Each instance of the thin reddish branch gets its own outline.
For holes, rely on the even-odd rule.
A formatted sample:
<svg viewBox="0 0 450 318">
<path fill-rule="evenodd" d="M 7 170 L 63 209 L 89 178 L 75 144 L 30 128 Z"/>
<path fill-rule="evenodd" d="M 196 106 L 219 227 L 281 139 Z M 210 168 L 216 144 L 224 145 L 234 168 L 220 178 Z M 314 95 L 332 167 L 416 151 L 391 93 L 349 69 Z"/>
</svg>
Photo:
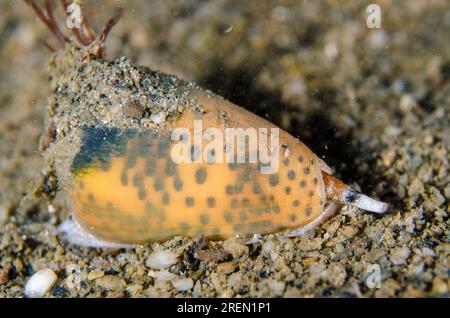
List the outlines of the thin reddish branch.
<svg viewBox="0 0 450 318">
<path fill-rule="evenodd" d="M 35 0 L 24 0 L 35 12 L 40 20 L 42 20 L 45 24 L 63 45 L 70 43 L 70 39 L 64 35 L 64 34 L 58 26 L 55 19 L 53 12 L 52 0 L 45 0 L 44 10 L 36 4 Z M 88 46 L 95 41 L 95 34 L 86 17 L 82 14 L 81 28 L 73 28 L 72 31 L 78 42 L 84 46 Z M 105 42 L 108 35 L 111 30 L 117 23 L 122 15 L 123 11 L 120 7 L 116 13 L 106 24 L 101 31 L 99 38 L 97 41 L 98 47 L 98 56 L 104 56 L 105 48 Z M 67 11 L 68 5 L 67 0 L 60 0 L 66 15 L 66 17 L 70 17 Z M 50 51 L 54 52 L 55 48 L 45 41 L 42 41 Z"/>
<path fill-rule="evenodd" d="M 53 53 L 56 52 L 56 49 L 51 45 L 44 39 L 40 39 L 41 41 L 47 48 L 48 49 Z"/>
<path fill-rule="evenodd" d="M 51 0 L 45 0 L 45 5 L 47 20 L 50 24 L 53 30 L 63 39 L 66 44 L 67 42 L 68 44 L 69 40 L 62 32 L 58 26 L 55 19 L 53 14 L 53 10 Z"/>
<path fill-rule="evenodd" d="M 83 28 L 84 33 L 91 43 L 95 40 L 95 33 L 90 24 L 86 16 L 83 14 L 82 20 Z"/>
<path fill-rule="evenodd" d="M 68 38 L 63 34 L 59 28 L 54 20 L 53 16 L 51 13 L 48 15 L 49 7 L 51 10 L 51 4 L 46 1 L 47 13 L 47 14 L 36 4 L 34 0 L 23 0 L 29 5 L 30 5 L 37 15 L 47 26 L 61 43 L 64 45 L 69 42 Z"/>
<path fill-rule="evenodd" d="M 86 37 L 89 41 L 91 44 L 95 39 L 95 33 L 89 22 L 89 21 L 84 13 L 83 7 L 80 8 L 82 8 L 81 10 L 82 20 L 83 32 Z M 79 5 L 82 6 L 82 4 Z"/>
<path fill-rule="evenodd" d="M 116 13 L 107 23 L 103 28 L 100 34 L 100 36 L 98 42 L 99 48 L 99 52 L 100 56 L 104 56 L 105 50 L 104 45 L 105 47 L 105 42 L 108 35 L 111 30 L 117 23 L 120 19 L 123 13 L 123 9 L 119 8 Z"/>
</svg>

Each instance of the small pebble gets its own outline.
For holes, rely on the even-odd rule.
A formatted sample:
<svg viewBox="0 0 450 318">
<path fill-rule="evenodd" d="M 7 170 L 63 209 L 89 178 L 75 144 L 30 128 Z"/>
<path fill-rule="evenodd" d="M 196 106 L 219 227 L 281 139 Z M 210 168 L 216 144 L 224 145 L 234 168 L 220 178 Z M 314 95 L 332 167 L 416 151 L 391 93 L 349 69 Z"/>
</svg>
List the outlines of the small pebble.
<svg viewBox="0 0 450 318">
<path fill-rule="evenodd" d="M 408 112 L 412 110 L 415 106 L 415 102 L 412 96 L 408 94 L 404 94 L 400 99 L 400 104 L 399 102 L 400 109 L 404 112 Z"/>
<path fill-rule="evenodd" d="M 129 117 L 138 119 L 142 117 L 143 115 L 143 113 L 141 109 L 137 104 L 133 102 L 130 102 L 126 104 L 124 111 L 125 115 Z"/>
<path fill-rule="evenodd" d="M 343 234 L 348 238 L 352 238 L 358 233 L 359 229 L 357 227 L 350 225 L 346 226 L 345 226 L 343 230 Z"/>
<path fill-rule="evenodd" d="M 425 257 L 429 257 L 429 256 L 433 257 L 435 256 L 435 252 L 431 249 L 427 247 L 426 247 L 422 249 L 422 255 Z"/>
<path fill-rule="evenodd" d="M 237 240 L 233 238 L 229 239 L 227 239 L 223 244 L 223 248 L 235 258 L 238 258 L 243 255 L 248 253 L 248 248 L 246 245 L 242 244 Z"/>
<path fill-rule="evenodd" d="M 26 297 L 33 298 L 40 298 L 44 296 L 53 286 L 56 282 L 57 276 L 53 270 L 46 268 L 48 269 L 43 269 L 35 273 L 27 282 L 25 286 L 25 293 Z"/>
<path fill-rule="evenodd" d="M 229 255 L 225 250 L 221 249 L 222 250 L 208 249 L 203 249 L 205 250 L 200 250 L 196 252 L 196 258 L 203 261 L 215 263 L 225 260 Z"/>
<path fill-rule="evenodd" d="M 126 290 L 130 295 L 132 297 L 134 297 L 139 294 L 143 290 L 143 286 L 139 284 L 134 284 L 127 287 Z"/>
<path fill-rule="evenodd" d="M 235 262 L 231 261 L 229 262 L 220 263 L 217 267 L 217 270 L 223 272 L 221 273 L 229 274 L 235 271 L 237 267 L 237 265 Z"/>
<path fill-rule="evenodd" d="M 447 185 L 445 189 L 444 188 L 444 193 L 447 198 L 450 198 L 450 185 Z"/>
<path fill-rule="evenodd" d="M 113 291 L 125 289 L 126 284 L 125 280 L 119 277 L 112 275 L 106 275 L 104 276 L 96 279 L 95 281 L 97 285 L 105 289 Z"/>
<path fill-rule="evenodd" d="M 106 298 L 121 298 L 125 297 L 125 292 L 122 290 L 118 290 L 114 291 L 107 292 L 109 293 L 107 294 Z"/>
<path fill-rule="evenodd" d="M 10 265 L 6 265 L 5 268 L 1 269 L 0 272 L 0 284 L 6 284 L 9 280 L 9 272 L 11 268 L 11 266 Z"/>
<path fill-rule="evenodd" d="M 424 187 L 422 183 L 419 179 L 415 179 L 411 184 L 408 190 L 408 194 L 412 197 L 416 196 L 424 192 Z"/>
<path fill-rule="evenodd" d="M 4 224 L 6 222 L 7 216 L 7 210 L 5 206 L 4 205 L 0 205 L 0 225 Z"/>
<path fill-rule="evenodd" d="M 387 33 L 380 29 L 370 32 L 368 38 L 368 42 L 369 46 L 373 49 L 379 49 L 383 48 L 386 44 L 388 40 L 388 36 Z"/>
<path fill-rule="evenodd" d="M 304 266 L 309 266 L 315 263 L 318 260 L 315 258 L 305 258 L 302 262 Z"/>
<path fill-rule="evenodd" d="M 178 255 L 173 253 L 159 250 L 157 250 L 152 253 L 146 261 L 146 266 L 150 268 L 157 269 L 164 269 L 169 267 L 177 262 Z"/>
<path fill-rule="evenodd" d="M 326 266 L 322 264 L 312 264 L 309 269 L 310 270 L 310 274 L 315 275 L 322 273 L 326 268 Z"/>
<path fill-rule="evenodd" d="M 172 280 L 177 277 L 177 276 L 171 273 L 166 270 L 164 270 L 157 272 L 154 276 L 156 281 L 167 281 Z"/>
<path fill-rule="evenodd" d="M 160 113 L 153 114 L 150 116 L 150 120 L 154 122 L 155 124 L 159 124 L 165 121 L 166 119 L 166 114 L 163 112 L 158 112 Z"/>
<path fill-rule="evenodd" d="M 190 278 L 182 278 L 180 279 L 179 279 L 172 281 L 172 285 L 175 286 L 173 287 L 179 291 L 185 291 L 189 290 L 193 288 L 194 284 L 193 280 Z"/>
<path fill-rule="evenodd" d="M 390 256 L 391 262 L 395 265 L 401 265 L 406 263 L 406 261 L 410 254 L 410 249 L 407 247 L 398 247 L 400 248 L 395 248 L 391 253 L 391 258 Z"/>
<path fill-rule="evenodd" d="M 93 280 L 104 276 L 104 271 L 92 271 L 94 272 L 89 272 L 87 276 L 88 281 L 89 280 Z"/>
<path fill-rule="evenodd" d="M 435 277 L 434 279 L 433 277 L 432 293 L 438 295 L 445 295 L 447 292 L 448 294 L 448 285 L 443 279 L 439 277 Z"/>
<path fill-rule="evenodd" d="M 274 244 L 273 240 L 267 240 L 262 246 L 262 252 L 265 254 L 271 255 L 270 254 L 274 249 Z"/>
<path fill-rule="evenodd" d="M 154 286 L 159 289 L 166 290 L 170 289 L 170 287 L 169 282 L 173 281 L 177 279 L 177 276 L 171 273 L 166 270 L 160 270 L 162 271 L 158 271 L 155 275 L 155 281 Z"/>
<path fill-rule="evenodd" d="M 436 207 L 439 207 L 445 203 L 445 199 L 444 197 L 436 187 L 431 186 L 429 190 L 430 196 L 430 197 L 432 201 Z"/>
<path fill-rule="evenodd" d="M 270 281 L 268 285 L 269 287 L 273 292 L 275 296 L 282 296 L 283 293 L 285 289 L 285 282 L 273 280 L 271 281 Z"/>
</svg>

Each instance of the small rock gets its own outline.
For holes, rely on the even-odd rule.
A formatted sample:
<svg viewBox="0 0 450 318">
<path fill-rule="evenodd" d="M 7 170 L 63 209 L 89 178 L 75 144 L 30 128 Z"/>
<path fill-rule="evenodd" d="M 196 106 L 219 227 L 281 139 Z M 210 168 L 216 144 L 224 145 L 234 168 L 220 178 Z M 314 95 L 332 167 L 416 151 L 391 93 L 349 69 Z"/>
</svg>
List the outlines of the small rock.
<svg viewBox="0 0 450 318">
<path fill-rule="evenodd" d="M 408 271 L 408 274 L 412 276 L 419 275 L 422 273 L 423 273 L 424 267 L 424 263 L 423 262 L 416 264 L 412 266 L 411 265 Z"/>
<path fill-rule="evenodd" d="M 177 276 L 171 273 L 166 270 L 160 270 L 162 271 L 158 271 L 155 275 L 155 281 L 154 285 L 155 287 L 163 290 L 167 290 L 170 289 L 169 283 L 177 278 Z"/>
<path fill-rule="evenodd" d="M 242 244 L 237 240 L 233 238 L 226 240 L 223 244 L 223 248 L 235 258 L 237 258 L 243 255 L 248 252 L 248 248 L 246 245 Z"/>
<path fill-rule="evenodd" d="M 273 280 L 268 283 L 269 288 L 273 291 L 273 292 L 275 296 L 282 296 L 283 293 L 285 289 L 285 282 Z"/>
<path fill-rule="evenodd" d="M 336 288 L 341 286 L 344 284 L 347 277 L 347 274 L 344 266 L 340 264 L 334 263 L 329 266 L 329 267 L 326 272 L 328 281 Z"/>
<path fill-rule="evenodd" d="M 445 193 L 446 198 L 450 199 L 450 185 L 447 185 L 444 190 L 444 195 Z"/>
<path fill-rule="evenodd" d="M 436 207 L 440 207 L 445 201 L 445 199 L 444 197 L 436 187 L 431 186 L 429 190 L 431 200 Z"/>
<path fill-rule="evenodd" d="M 87 276 L 88 281 L 89 280 L 93 280 L 104 276 L 105 275 L 103 271 L 96 271 L 94 272 L 89 272 Z"/>
<path fill-rule="evenodd" d="M 443 295 L 447 293 L 448 291 L 448 285 L 444 280 L 439 277 L 435 277 L 434 279 L 433 277 L 432 293 L 438 295 Z"/>
<path fill-rule="evenodd" d="M 409 196 L 413 197 L 424 192 L 424 187 L 422 183 L 419 179 L 415 179 L 411 184 L 408 190 L 408 192 Z"/>
<path fill-rule="evenodd" d="M 389 297 L 393 297 L 396 293 L 397 291 L 400 287 L 399 283 L 395 280 L 391 278 L 389 279 L 384 280 L 381 284 L 381 288 L 376 290 L 375 295 L 375 297 L 382 297 L 384 298 Z"/>
<path fill-rule="evenodd" d="M 196 281 L 203 275 L 204 271 L 203 269 L 198 269 L 200 270 L 195 271 L 191 276 L 194 281 Z"/>
<path fill-rule="evenodd" d="M 59 284 L 55 286 L 52 291 L 52 295 L 56 297 L 62 297 L 60 298 L 68 297 L 68 295 L 69 291 L 62 285 Z"/>
<path fill-rule="evenodd" d="M 235 271 L 237 267 L 237 265 L 235 262 L 232 261 L 228 262 L 221 263 L 217 266 L 217 270 L 225 274 L 229 274 Z"/>
<path fill-rule="evenodd" d="M 35 273 L 27 282 L 25 286 L 25 293 L 26 297 L 33 298 L 40 298 L 44 296 L 53 286 L 57 280 L 57 276 L 53 270 L 46 268 L 48 269 L 43 269 Z"/>
<path fill-rule="evenodd" d="M 424 296 L 424 294 L 422 290 L 416 289 L 412 287 L 408 287 L 406 291 L 402 294 L 402 297 L 407 298 L 419 298 Z"/>
<path fill-rule="evenodd" d="M 401 96 L 399 104 L 401 111 L 406 113 L 411 111 L 416 105 L 416 103 L 414 99 L 411 95 L 407 94 Z"/>
<path fill-rule="evenodd" d="M 315 239 L 310 239 L 300 240 L 296 245 L 299 250 L 304 252 L 316 250 L 320 249 L 322 242 L 323 241 L 319 238 L 313 238 Z"/>
<path fill-rule="evenodd" d="M 331 42 L 333 43 L 327 43 L 324 47 L 324 53 L 327 58 L 331 60 L 335 58 L 339 54 L 339 50 L 336 44 L 337 43 Z"/>
<path fill-rule="evenodd" d="M 107 294 L 106 298 L 124 298 L 125 296 L 125 292 L 122 290 L 115 290 L 117 291 L 112 291 Z"/>
<path fill-rule="evenodd" d="M 127 287 L 126 290 L 132 298 L 136 296 L 143 291 L 143 286 L 139 284 L 135 284 Z"/>
<path fill-rule="evenodd" d="M 393 138 L 398 137 L 401 133 L 401 129 L 399 127 L 392 125 L 386 126 L 384 131 L 387 137 Z"/>
<path fill-rule="evenodd" d="M 406 261 L 410 254 L 411 253 L 409 248 L 407 247 L 401 247 L 394 249 L 391 253 L 391 258 L 390 256 L 391 262 L 395 265 L 401 265 L 406 263 Z"/>
<path fill-rule="evenodd" d="M 268 239 L 263 245 L 262 248 L 262 253 L 267 256 L 269 256 L 272 260 L 274 263 L 279 257 L 279 251 L 278 253 L 280 242 L 277 240 Z"/>
<path fill-rule="evenodd" d="M 395 159 L 396 155 L 397 154 L 395 149 L 388 149 L 383 152 L 382 151 L 381 157 L 383 164 L 387 167 L 391 166 Z"/>
<path fill-rule="evenodd" d="M 298 98 L 304 94 L 305 94 L 306 88 L 305 84 L 302 78 L 298 77 L 295 77 L 290 79 L 288 83 L 284 86 L 283 87 L 283 96 L 287 99 L 293 99 Z"/>
<path fill-rule="evenodd" d="M 2 225 L 6 222 L 7 216 L 7 210 L 5 206 L 4 205 L 0 205 L 0 225 Z"/>
<path fill-rule="evenodd" d="M 422 249 L 422 255 L 425 257 L 433 257 L 435 256 L 435 252 L 431 249 L 427 247 L 426 247 Z"/>
<path fill-rule="evenodd" d="M 314 275 L 322 273 L 326 268 L 326 266 L 322 264 L 312 264 L 309 269 L 310 273 L 310 274 Z"/>
<path fill-rule="evenodd" d="M 146 266 L 150 268 L 159 269 L 164 269 L 169 267 L 177 262 L 178 255 L 174 253 L 169 252 L 160 250 L 155 250 L 149 257 L 146 261 Z"/>
<path fill-rule="evenodd" d="M 379 49 L 383 48 L 386 44 L 388 40 L 388 36 L 386 32 L 380 29 L 378 29 L 373 32 L 369 33 L 369 35 L 367 39 L 368 41 L 368 45 L 373 49 Z"/>
<path fill-rule="evenodd" d="M 302 262 L 304 266 L 309 266 L 315 263 L 316 262 L 316 258 L 312 257 L 308 258 L 305 258 Z"/>
<path fill-rule="evenodd" d="M 180 279 L 179 279 L 172 281 L 172 285 L 175 286 L 173 287 L 179 291 L 185 291 L 189 290 L 193 288 L 194 284 L 193 280 L 190 278 L 182 278 Z"/>
<path fill-rule="evenodd" d="M 10 265 L 6 265 L 3 269 L 0 270 L 0 284 L 4 284 L 8 282 L 9 280 L 9 272 L 11 268 L 11 266 Z"/>
<path fill-rule="evenodd" d="M 343 228 L 343 234 L 348 238 L 352 238 L 357 234 L 359 230 L 356 226 L 348 225 Z"/>
<path fill-rule="evenodd" d="M 106 275 L 104 276 L 96 279 L 95 281 L 97 285 L 105 289 L 114 291 L 123 289 L 126 285 L 126 284 L 125 280 L 119 277 L 112 275 Z"/>
<path fill-rule="evenodd" d="M 201 297 L 202 293 L 202 285 L 200 281 L 197 281 L 194 286 L 192 293 L 193 296 L 196 297 Z"/>
<path fill-rule="evenodd" d="M 197 251 L 195 257 L 200 260 L 215 263 L 219 262 L 224 260 L 230 256 L 225 250 L 221 249 L 217 250 L 218 249 L 211 249 L 210 248 L 206 249 Z"/>
<path fill-rule="evenodd" d="M 162 112 L 158 112 L 160 113 L 152 114 L 151 113 L 150 120 L 152 121 L 156 124 L 159 124 L 165 121 L 166 121 L 166 113 Z"/>
<path fill-rule="evenodd" d="M 236 292 L 240 289 L 243 283 L 243 275 L 239 272 L 235 272 L 230 275 L 227 281 L 227 286 Z"/>
<path fill-rule="evenodd" d="M 171 273 L 166 270 L 161 270 L 154 274 L 155 280 L 160 281 L 167 281 L 172 280 L 177 277 L 177 276 Z"/>
<path fill-rule="evenodd" d="M 268 239 L 262 246 L 262 252 L 265 254 L 270 255 L 270 254 L 275 248 L 273 240 Z"/>
<path fill-rule="evenodd" d="M 138 119 L 142 118 L 143 114 L 142 110 L 140 106 L 134 102 L 130 101 L 125 105 L 124 112 L 127 117 Z"/>
</svg>

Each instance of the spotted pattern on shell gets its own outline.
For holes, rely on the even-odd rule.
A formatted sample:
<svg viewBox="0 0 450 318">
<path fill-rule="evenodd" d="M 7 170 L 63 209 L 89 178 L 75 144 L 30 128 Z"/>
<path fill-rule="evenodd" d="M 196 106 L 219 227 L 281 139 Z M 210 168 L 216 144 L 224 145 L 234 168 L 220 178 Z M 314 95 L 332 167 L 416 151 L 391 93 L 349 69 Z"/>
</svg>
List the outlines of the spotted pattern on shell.
<svg viewBox="0 0 450 318">
<path fill-rule="evenodd" d="M 72 163 L 73 176 L 77 181 L 71 190 L 74 214 L 82 226 L 91 228 L 95 235 L 103 239 L 116 242 L 139 243 L 147 241 L 163 240 L 177 235 L 194 236 L 199 235 L 227 237 L 237 235 L 273 233 L 280 228 L 295 228 L 311 222 L 324 208 L 324 184 L 313 180 L 322 180 L 321 169 L 328 169 L 325 164 L 313 164 L 321 161 L 303 144 L 286 133 L 281 131 L 280 142 L 289 146 L 290 157 L 281 157 L 278 171 L 273 174 L 262 174 L 257 163 L 174 163 L 170 158 L 173 142 L 170 137 L 171 127 L 164 131 L 139 131 L 102 127 L 84 127 L 82 135 L 81 146 Z M 264 120 L 220 98 L 214 108 L 203 93 L 198 98 L 205 110 L 202 119 L 205 127 L 224 127 L 218 116 L 218 109 L 225 109 L 237 116 L 227 123 L 235 127 L 249 126 L 270 128 L 275 126 Z M 187 127 L 193 130 L 193 121 L 199 116 L 186 110 L 173 127 Z M 287 201 L 286 196 L 293 198 Z"/>
</svg>

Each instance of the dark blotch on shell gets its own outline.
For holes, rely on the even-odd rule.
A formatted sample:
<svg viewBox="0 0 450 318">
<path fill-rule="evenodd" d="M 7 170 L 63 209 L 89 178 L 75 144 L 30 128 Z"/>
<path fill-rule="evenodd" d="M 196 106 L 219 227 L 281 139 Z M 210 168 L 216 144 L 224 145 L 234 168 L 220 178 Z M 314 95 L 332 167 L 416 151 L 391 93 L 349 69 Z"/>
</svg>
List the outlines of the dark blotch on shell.
<svg viewBox="0 0 450 318">
<path fill-rule="evenodd" d="M 207 172 L 205 168 L 203 167 L 202 167 L 197 170 L 195 175 L 196 181 L 199 184 L 203 184 L 206 180 L 207 176 Z"/>
<path fill-rule="evenodd" d="M 103 127 L 83 127 L 82 130 L 81 144 L 79 152 L 74 157 L 71 167 L 71 171 L 74 173 L 97 162 L 98 162 L 103 166 L 107 166 L 111 160 L 112 157 L 123 157 L 126 153 L 126 147 L 129 139 L 136 135 L 136 130 L 132 129 L 121 130 L 117 128 Z"/>
</svg>

